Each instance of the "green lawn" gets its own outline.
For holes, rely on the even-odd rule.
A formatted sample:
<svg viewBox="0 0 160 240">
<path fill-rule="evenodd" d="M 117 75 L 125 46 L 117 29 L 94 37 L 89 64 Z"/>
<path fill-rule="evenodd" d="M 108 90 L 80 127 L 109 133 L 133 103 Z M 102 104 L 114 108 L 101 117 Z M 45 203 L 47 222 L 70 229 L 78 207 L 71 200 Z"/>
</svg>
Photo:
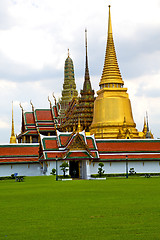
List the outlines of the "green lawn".
<svg viewBox="0 0 160 240">
<path fill-rule="evenodd" d="M 147 239 L 152 240 L 160 239 L 160 178 L 156 177 L 148 178 L 141 177 L 125 179 L 126 178 L 109 178 L 105 181 L 83 180 L 68 181 L 64 182 L 60 181 L 56 182 L 53 176 L 47 177 L 26 177 L 25 182 L 16 182 L 13 180 L 0 181 L 0 240 L 6 240 L 10 239 L 17 240 L 35 240 L 40 239 L 47 240 L 51 239 L 66 240 L 95 240 L 99 239 L 103 240 L 108 239 L 114 240 L 137 239 Z"/>
</svg>

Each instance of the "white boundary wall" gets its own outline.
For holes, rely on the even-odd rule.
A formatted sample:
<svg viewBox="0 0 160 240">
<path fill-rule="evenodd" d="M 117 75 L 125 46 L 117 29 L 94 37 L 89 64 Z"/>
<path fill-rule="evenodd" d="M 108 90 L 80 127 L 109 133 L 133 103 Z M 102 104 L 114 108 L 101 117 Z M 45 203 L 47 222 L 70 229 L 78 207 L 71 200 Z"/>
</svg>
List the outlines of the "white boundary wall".
<svg viewBox="0 0 160 240">
<path fill-rule="evenodd" d="M 137 161 L 128 161 L 128 170 L 129 172 L 130 168 L 134 168 L 135 172 L 138 173 L 160 173 L 160 161 Z M 105 170 L 105 174 L 111 174 L 122 173 L 126 173 L 126 162 L 104 162 L 104 166 L 103 169 Z M 90 166 L 90 174 L 97 174 L 99 166 L 98 167 L 99 162 L 92 162 Z"/>
<path fill-rule="evenodd" d="M 0 167 L 0 176 L 11 176 L 11 174 L 18 173 L 18 176 L 40 176 L 42 175 L 41 166 L 39 163 L 35 163 L 31 164 L 1 164 Z"/>
</svg>

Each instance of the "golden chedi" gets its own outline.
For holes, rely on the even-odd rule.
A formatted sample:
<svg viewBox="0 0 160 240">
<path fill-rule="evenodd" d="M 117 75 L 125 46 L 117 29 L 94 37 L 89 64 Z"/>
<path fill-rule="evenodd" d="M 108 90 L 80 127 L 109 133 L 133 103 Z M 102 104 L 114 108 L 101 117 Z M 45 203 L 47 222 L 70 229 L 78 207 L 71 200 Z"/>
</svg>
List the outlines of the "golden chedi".
<svg viewBox="0 0 160 240">
<path fill-rule="evenodd" d="M 94 103 L 94 108 L 93 121 L 90 128 L 90 133 L 95 135 L 96 138 L 103 138 L 107 139 L 120 138 L 138 138 L 140 137 L 133 119 L 131 105 L 126 88 L 123 87 L 124 83 L 122 79 L 117 60 L 114 44 L 112 32 L 111 18 L 110 9 L 110 5 L 109 7 L 108 33 L 108 36 L 106 50 L 105 59 L 102 76 L 99 85 L 100 89 L 97 93 L 97 97 Z"/>
</svg>

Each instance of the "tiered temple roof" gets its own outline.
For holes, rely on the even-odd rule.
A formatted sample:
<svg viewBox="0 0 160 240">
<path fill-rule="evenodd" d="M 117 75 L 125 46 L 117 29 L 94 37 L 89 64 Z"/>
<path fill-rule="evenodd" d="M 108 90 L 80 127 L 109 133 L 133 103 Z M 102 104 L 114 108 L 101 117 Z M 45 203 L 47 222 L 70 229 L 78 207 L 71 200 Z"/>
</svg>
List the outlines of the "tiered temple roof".
<svg viewBox="0 0 160 240">
<path fill-rule="evenodd" d="M 34 142 L 38 142 L 38 134 L 40 133 L 44 135 L 55 135 L 56 133 L 56 129 L 59 125 L 59 111 L 60 107 L 58 103 L 57 104 L 53 106 L 50 103 L 50 109 L 34 109 L 33 105 L 32 108 L 32 112 L 24 112 L 23 108 L 22 111 L 22 125 L 21 132 L 18 136 L 18 142 L 26 142 L 30 143 Z"/>
</svg>

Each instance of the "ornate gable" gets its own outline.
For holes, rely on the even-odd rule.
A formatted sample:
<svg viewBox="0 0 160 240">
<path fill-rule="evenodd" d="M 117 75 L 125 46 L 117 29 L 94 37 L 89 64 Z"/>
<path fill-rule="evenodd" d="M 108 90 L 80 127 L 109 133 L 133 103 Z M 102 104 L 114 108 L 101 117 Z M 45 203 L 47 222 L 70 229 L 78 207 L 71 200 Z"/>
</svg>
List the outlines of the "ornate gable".
<svg viewBox="0 0 160 240">
<path fill-rule="evenodd" d="M 77 133 L 75 137 L 73 139 L 68 147 L 69 150 L 85 150 L 89 151 L 88 147 L 85 143 L 83 139 L 79 133 Z"/>
<path fill-rule="evenodd" d="M 87 158 L 93 158 L 92 154 L 91 153 L 82 136 L 78 133 L 72 138 L 72 139 L 67 147 L 67 151 L 64 155 L 63 158 L 67 158 L 71 156 L 72 154 L 72 158 L 82 157 L 80 156 L 79 155 L 79 154 L 84 156 L 84 152 Z M 78 152 L 78 157 L 77 155 Z"/>
</svg>

